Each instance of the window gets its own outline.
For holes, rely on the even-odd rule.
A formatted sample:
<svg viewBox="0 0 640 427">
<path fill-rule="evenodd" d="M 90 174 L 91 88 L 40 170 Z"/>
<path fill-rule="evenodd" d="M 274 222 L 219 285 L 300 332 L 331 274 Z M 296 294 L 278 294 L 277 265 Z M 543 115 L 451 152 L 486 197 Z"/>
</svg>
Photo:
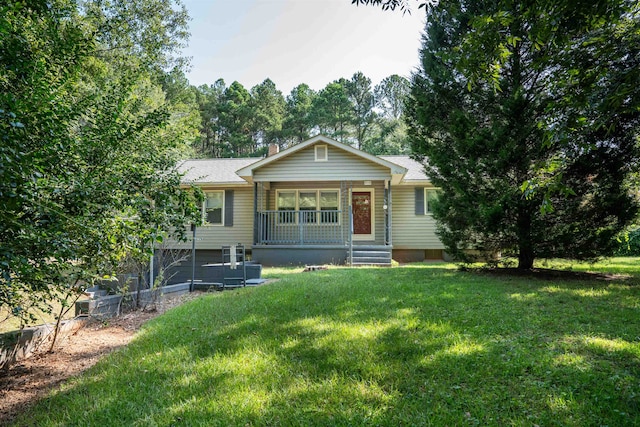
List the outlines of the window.
<svg viewBox="0 0 640 427">
<path fill-rule="evenodd" d="M 320 191 L 320 209 L 321 213 L 320 222 L 323 223 L 338 223 L 338 212 L 339 207 L 338 198 L 338 191 Z M 326 212 L 328 211 L 334 211 L 332 212 Z"/>
<path fill-rule="evenodd" d="M 223 225 L 224 199 L 224 191 L 216 191 L 212 192 L 205 192 L 204 211 L 203 209 L 204 219 L 205 223 L 212 225 Z"/>
<path fill-rule="evenodd" d="M 328 150 L 327 145 L 316 145 L 314 146 L 315 150 L 315 161 L 328 161 Z"/>
<path fill-rule="evenodd" d="M 432 205 L 432 203 L 438 199 L 438 197 L 437 190 L 433 189 L 429 189 L 425 188 L 424 198 L 425 202 L 425 213 L 429 213 L 433 212 Z"/>
<path fill-rule="evenodd" d="M 317 211 L 317 192 L 301 191 L 298 196 L 299 211 L 302 211 L 301 220 L 305 223 L 313 223 L 317 222 L 316 209 Z"/>
<path fill-rule="evenodd" d="M 296 191 L 288 191 L 286 192 L 278 192 L 277 197 L 277 210 L 287 212 L 279 212 L 279 223 L 296 223 Z"/>
<path fill-rule="evenodd" d="M 299 217 L 301 222 L 315 224 L 319 223 L 326 224 L 339 224 L 339 190 L 286 190 L 284 191 L 278 191 L 276 199 L 277 205 L 276 209 L 279 211 L 279 223 L 297 223 Z"/>
</svg>

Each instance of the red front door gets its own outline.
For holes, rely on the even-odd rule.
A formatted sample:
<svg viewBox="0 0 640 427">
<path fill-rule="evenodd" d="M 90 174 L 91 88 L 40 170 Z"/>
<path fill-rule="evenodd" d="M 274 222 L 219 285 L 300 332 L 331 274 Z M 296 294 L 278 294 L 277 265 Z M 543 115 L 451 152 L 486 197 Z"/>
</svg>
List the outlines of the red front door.
<svg viewBox="0 0 640 427">
<path fill-rule="evenodd" d="M 371 192 L 352 192 L 352 199 L 353 221 L 354 234 L 368 235 L 372 235 L 371 225 L 372 213 Z"/>
</svg>

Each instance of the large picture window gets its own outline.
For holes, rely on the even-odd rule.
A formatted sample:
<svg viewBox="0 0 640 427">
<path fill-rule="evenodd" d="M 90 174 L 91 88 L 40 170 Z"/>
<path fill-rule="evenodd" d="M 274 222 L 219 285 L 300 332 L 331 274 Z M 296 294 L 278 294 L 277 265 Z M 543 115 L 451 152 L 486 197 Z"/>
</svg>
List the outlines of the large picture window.
<svg viewBox="0 0 640 427">
<path fill-rule="evenodd" d="M 277 192 L 276 202 L 277 204 L 276 208 L 279 212 L 279 223 L 297 223 L 298 215 L 303 223 L 314 224 L 335 224 L 339 223 L 339 190 L 283 190 Z"/>
<path fill-rule="evenodd" d="M 205 193 L 204 210 L 203 208 L 204 219 L 205 223 L 211 225 L 223 225 L 224 221 L 224 191 L 212 191 Z"/>
</svg>

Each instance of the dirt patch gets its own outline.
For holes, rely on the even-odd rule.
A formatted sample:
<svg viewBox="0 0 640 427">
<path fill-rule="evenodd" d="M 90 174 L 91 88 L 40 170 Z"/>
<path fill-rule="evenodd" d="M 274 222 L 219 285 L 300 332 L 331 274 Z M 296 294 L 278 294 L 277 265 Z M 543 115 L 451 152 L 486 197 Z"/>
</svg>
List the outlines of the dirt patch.
<svg viewBox="0 0 640 427">
<path fill-rule="evenodd" d="M 590 272 L 585 272 L 565 270 L 561 270 L 538 268 L 527 269 L 507 268 L 474 268 L 465 270 L 477 273 L 499 276 L 512 276 L 525 277 L 546 280 L 552 280 L 556 279 L 565 280 L 594 281 L 608 281 L 617 280 L 627 281 L 633 279 L 634 276 L 622 274 L 613 274 Z"/>
<path fill-rule="evenodd" d="M 163 299 L 149 309 L 132 311 L 104 322 L 95 322 L 86 326 L 56 345 L 54 353 L 37 354 L 12 366 L 7 372 L 0 371 L 0 426 L 9 425 L 12 419 L 69 378 L 79 374 L 95 364 L 100 358 L 114 350 L 123 347 L 131 341 L 135 334 L 145 322 L 160 315 L 169 309 L 201 295 L 200 293 L 192 293 Z"/>
</svg>

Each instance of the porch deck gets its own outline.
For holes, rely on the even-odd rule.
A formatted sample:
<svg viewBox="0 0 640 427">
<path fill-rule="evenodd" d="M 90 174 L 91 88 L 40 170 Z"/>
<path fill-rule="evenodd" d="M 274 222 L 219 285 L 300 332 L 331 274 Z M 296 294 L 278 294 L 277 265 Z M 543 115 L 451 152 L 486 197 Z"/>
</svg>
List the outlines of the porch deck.
<svg viewBox="0 0 640 427">
<path fill-rule="evenodd" d="M 279 210 L 277 211 L 262 211 L 256 213 L 257 234 L 255 245 L 308 245 L 347 244 L 349 233 L 348 220 L 344 221 L 342 210 Z"/>
</svg>

